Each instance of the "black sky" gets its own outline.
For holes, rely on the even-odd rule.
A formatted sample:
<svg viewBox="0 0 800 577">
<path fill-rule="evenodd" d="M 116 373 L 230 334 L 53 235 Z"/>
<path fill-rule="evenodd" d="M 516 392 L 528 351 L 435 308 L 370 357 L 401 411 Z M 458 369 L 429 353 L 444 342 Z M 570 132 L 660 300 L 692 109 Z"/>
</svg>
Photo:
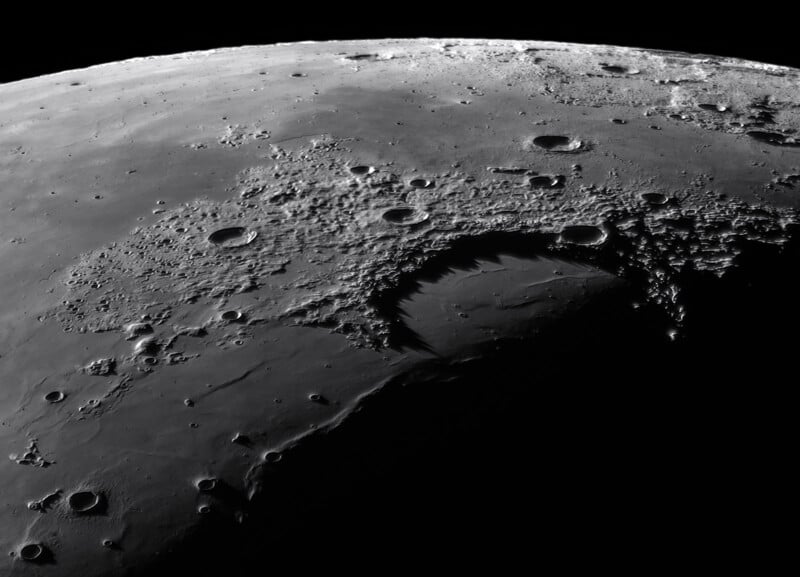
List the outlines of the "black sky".
<svg viewBox="0 0 800 577">
<path fill-rule="evenodd" d="M 63 9 L 60 13 L 26 8 L 21 15 L 6 13 L 0 44 L 0 83 L 127 58 L 240 45 L 307 40 L 402 37 L 452 37 L 545 40 L 621 45 L 736 57 L 800 67 L 800 51 L 795 38 L 780 25 L 780 15 L 764 14 L 755 6 L 735 10 L 732 4 L 676 5 L 641 3 L 629 5 L 610 3 L 587 8 L 576 2 L 529 3 L 518 6 L 508 3 L 467 4 L 437 3 L 432 0 L 426 3 L 380 4 L 327 4 L 322 8 L 309 3 L 252 6 L 235 4 L 199 5 L 170 12 L 165 6 L 117 5 L 90 10 Z"/>
</svg>

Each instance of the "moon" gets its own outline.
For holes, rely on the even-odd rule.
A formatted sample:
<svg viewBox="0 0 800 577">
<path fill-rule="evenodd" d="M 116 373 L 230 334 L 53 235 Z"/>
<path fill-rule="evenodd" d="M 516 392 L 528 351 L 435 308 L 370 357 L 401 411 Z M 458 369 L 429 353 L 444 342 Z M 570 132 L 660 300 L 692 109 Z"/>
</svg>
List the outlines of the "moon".
<svg viewBox="0 0 800 577">
<path fill-rule="evenodd" d="M 421 39 L 280 44 L 132 59 L 0 85 L 0 441 L 7 456 L 0 460 L 0 574 L 126 576 L 189 566 L 188 552 L 224 566 L 243 542 L 247 551 L 309 532 L 331 538 L 350 510 L 386 528 L 409 507 L 431 514 L 413 523 L 454 528 L 469 516 L 454 504 L 439 518 L 432 504 L 449 502 L 435 474 L 459 470 L 485 519 L 505 519 L 485 505 L 494 498 L 480 492 L 522 472 L 509 464 L 535 455 L 568 467 L 565 451 L 547 449 L 553 442 L 592 464 L 605 449 L 592 440 L 599 434 L 638 455 L 649 452 L 629 440 L 678 414 L 700 432 L 687 398 L 718 399 L 706 386 L 672 400 L 651 360 L 689 358 L 686 347 L 734 347 L 733 331 L 706 332 L 754 309 L 773 300 L 749 301 L 733 288 L 793 265 L 800 179 L 800 72 L 790 68 L 728 58 L 619 47 L 524 41 Z M 418 509 L 388 488 L 412 487 L 427 470 L 422 486 L 437 496 Z M 385 458 L 393 463 L 390 475 L 362 473 Z M 509 495 L 525 495 L 527 485 L 510 483 Z M 461 449 L 433 451 L 437 438 Z M 639 402 L 635 418 L 621 406 Z M 510 446 L 532 454 L 512 459 Z M 681 362 L 662 368 L 674 378 Z M 614 428 L 635 421 L 629 435 Z"/>
</svg>

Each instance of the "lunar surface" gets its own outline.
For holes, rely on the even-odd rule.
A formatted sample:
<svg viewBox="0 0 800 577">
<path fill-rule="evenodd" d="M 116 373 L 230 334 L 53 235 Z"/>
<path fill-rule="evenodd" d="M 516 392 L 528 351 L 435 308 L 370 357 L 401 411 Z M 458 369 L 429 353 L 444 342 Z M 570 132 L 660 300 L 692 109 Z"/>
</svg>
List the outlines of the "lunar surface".
<svg viewBox="0 0 800 577">
<path fill-rule="evenodd" d="M 135 59 L 0 85 L 0 552 L 0 575 L 99 576 L 173 574 L 251 575 L 254 562 L 264 575 L 294 546 L 296 567 L 330 547 L 346 557 L 377 546 L 411 558 L 425 549 L 499 550 L 499 541 L 560 551 L 600 544 L 612 558 L 628 546 L 641 550 L 646 532 L 667 546 L 677 523 L 690 549 L 703 539 L 703 527 L 743 527 L 759 519 L 742 495 L 755 469 L 771 487 L 787 458 L 789 383 L 777 375 L 796 349 L 796 277 L 800 166 L 800 70 L 753 62 L 639 49 L 540 42 L 423 39 L 292 44 L 228 49 Z"/>
</svg>

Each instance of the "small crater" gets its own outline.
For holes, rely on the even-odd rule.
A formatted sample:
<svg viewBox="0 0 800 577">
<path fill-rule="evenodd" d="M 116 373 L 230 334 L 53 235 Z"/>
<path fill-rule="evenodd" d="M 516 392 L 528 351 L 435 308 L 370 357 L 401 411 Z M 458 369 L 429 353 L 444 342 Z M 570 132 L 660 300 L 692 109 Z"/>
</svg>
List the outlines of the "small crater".
<svg viewBox="0 0 800 577">
<path fill-rule="evenodd" d="M 606 238 L 606 233 L 600 228 L 596 226 L 576 225 L 578 226 L 569 226 L 564 228 L 559 236 L 559 240 L 564 243 L 589 246 L 602 244 Z"/>
<path fill-rule="evenodd" d="M 66 394 L 61 391 L 52 391 L 44 395 L 44 399 L 48 402 L 54 404 L 62 402 L 66 398 Z"/>
<path fill-rule="evenodd" d="M 530 170 L 530 169 L 518 167 L 487 167 L 488 171 L 494 174 L 521 175 L 532 174 L 536 173 Z"/>
<path fill-rule="evenodd" d="M 220 313 L 220 319 L 227 322 L 237 322 L 243 319 L 243 312 L 236 310 L 230 310 Z"/>
<path fill-rule="evenodd" d="M 68 496 L 68 507 L 74 512 L 80 514 L 91 514 L 101 512 L 104 502 L 102 494 L 91 491 L 78 491 Z"/>
<path fill-rule="evenodd" d="M 552 189 L 557 188 L 563 188 L 566 178 L 562 175 L 539 175 L 531 178 L 528 181 L 531 187 L 536 188 Z"/>
<path fill-rule="evenodd" d="M 609 121 L 615 124 L 622 125 L 627 124 L 627 120 L 618 118 L 613 118 Z"/>
<path fill-rule="evenodd" d="M 432 187 L 434 183 L 430 180 L 422 178 L 417 178 L 409 181 L 409 185 L 414 188 L 421 188 L 423 189 Z"/>
<path fill-rule="evenodd" d="M 256 238 L 257 234 L 255 231 L 249 231 L 243 227 L 229 227 L 214 231 L 208 237 L 208 241 L 212 244 L 225 248 L 235 248 L 245 246 L 249 244 Z"/>
<path fill-rule="evenodd" d="M 375 172 L 375 168 L 371 166 L 363 165 L 357 165 L 349 168 L 350 173 L 357 176 L 361 176 L 370 175 Z"/>
<path fill-rule="evenodd" d="M 299 72 L 294 72 L 296 73 L 292 73 L 291 76 L 293 78 L 303 78 L 307 76 L 307 74 Z"/>
<path fill-rule="evenodd" d="M 196 484 L 198 491 L 207 493 L 213 491 L 217 488 L 218 482 L 217 478 L 210 477 L 208 478 L 204 478 L 197 481 Z"/>
<path fill-rule="evenodd" d="M 322 395 L 318 393 L 311 393 L 308 395 L 308 399 L 312 402 L 325 405 L 329 404 L 329 401 Z"/>
<path fill-rule="evenodd" d="M 23 545 L 19 551 L 20 558 L 24 561 L 32 563 L 42 563 L 46 561 L 49 555 L 48 549 L 42 543 L 29 543 L 24 545 Z"/>
<path fill-rule="evenodd" d="M 575 152 L 579 150 L 583 147 L 582 141 L 568 136 L 560 135 L 543 135 L 534 138 L 532 142 L 537 147 L 553 152 Z"/>
<path fill-rule="evenodd" d="M 637 69 L 622 65 L 614 64 L 609 64 L 601 63 L 601 69 L 606 72 L 613 74 L 630 75 L 635 75 L 641 72 Z"/>
<path fill-rule="evenodd" d="M 382 217 L 385 221 L 395 225 L 408 226 L 412 226 L 420 224 L 428 219 L 428 214 L 410 207 L 396 207 L 386 210 L 382 215 Z"/>
<path fill-rule="evenodd" d="M 670 200 L 667 196 L 663 194 L 655 192 L 648 192 L 640 194 L 640 197 L 648 204 L 654 206 L 661 206 L 666 204 Z"/>
<path fill-rule="evenodd" d="M 282 453 L 275 451 L 269 451 L 264 454 L 264 461 L 268 463 L 275 463 L 279 462 L 282 458 Z"/>
<path fill-rule="evenodd" d="M 358 53 L 360 54 L 355 54 L 344 57 L 346 60 L 357 61 L 374 61 L 379 58 L 378 54 L 370 53 Z"/>
</svg>

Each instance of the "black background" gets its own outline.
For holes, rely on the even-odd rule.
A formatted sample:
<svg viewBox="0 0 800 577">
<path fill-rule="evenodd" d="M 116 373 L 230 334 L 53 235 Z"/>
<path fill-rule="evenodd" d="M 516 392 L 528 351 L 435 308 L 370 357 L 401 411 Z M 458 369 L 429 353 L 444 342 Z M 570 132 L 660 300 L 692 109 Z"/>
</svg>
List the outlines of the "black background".
<svg viewBox="0 0 800 577">
<path fill-rule="evenodd" d="M 696 4 L 608 3 L 587 7 L 575 2 L 526 3 L 518 6 L 510 3 L 343 3 L 318 6 L 309 3 L 245 5 L 229 3 L 178 6 L 170 5 L 121 4 L 66 8 L 54 13 L 50 7 L 22 8 L 15 13 L 4 9 L 0 39 L 0 81 L 8 81 L 128 58 L 241 45 L 310 40 L 404 37 L 453 37 L 543 40 L 622 45 L 736 57 L 800 67 L 800 49 L 779 13 L 768 12 L 755 5 L 741 8 L 721 3 Z"/>
</svg>

